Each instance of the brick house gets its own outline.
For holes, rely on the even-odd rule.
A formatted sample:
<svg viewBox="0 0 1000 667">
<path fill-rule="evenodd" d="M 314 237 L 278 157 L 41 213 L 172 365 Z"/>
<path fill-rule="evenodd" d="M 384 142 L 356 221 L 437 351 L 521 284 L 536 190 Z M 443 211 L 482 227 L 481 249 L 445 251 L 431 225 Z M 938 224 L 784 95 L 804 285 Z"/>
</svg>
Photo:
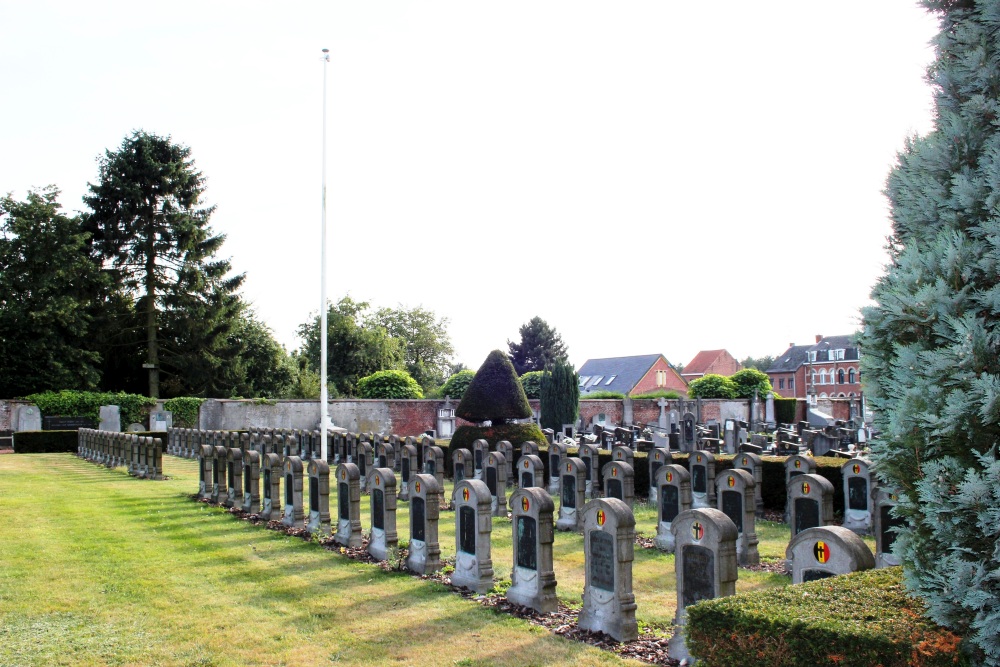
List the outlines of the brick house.
<svg viewBox="0 0 1000 667">
<path fill-rule="evenodd" d="M 645 355 L 587 360 L 578 371 L 580 382 L 581 398 L 585 398 L 588 393 L 599 391 L 611 391 L 630 396 L 661 390 L 678 392 L 682 396 L 686 396 L 687 384 L 662 354 Z"/>
<path fill-rule="evenodd" d="M 824 337 L 817 335 L 815 344 L 808 346 L 791 345 L 785 352 L 781 354 L 766 372 L 775 390 L 784 397 L 831 399 L 858 398 L 862 394 L 859 361 L 859 349 L 852 336 L 845 335 Z"/>
<path fill-rule="evenodd" d="M 742 368 L 741 364 L 726 349 L 701 351 L 684 367 L 681 374 L 685 382 L 689 383 L 708 374 L 716 374 L 724 376 L 731 376 Z"/>
</svg>

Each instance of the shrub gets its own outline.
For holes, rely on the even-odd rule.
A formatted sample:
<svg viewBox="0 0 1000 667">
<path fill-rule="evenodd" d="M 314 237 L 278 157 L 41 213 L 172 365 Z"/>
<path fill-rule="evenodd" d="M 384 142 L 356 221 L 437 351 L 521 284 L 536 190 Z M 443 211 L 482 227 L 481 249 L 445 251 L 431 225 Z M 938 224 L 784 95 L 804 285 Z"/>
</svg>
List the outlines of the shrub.
<svg viewBox="0 0 1000 667">
<path fill-rule="evenodd" d="M 357 393 L 360 398 L 375 399 L 419 399 L 424 397 L 420 386 L 406 371 L 398 370 L 383 370 L 360 379 L 357 384 Z"/>
<path fill-rule="evenodd" d="M 31 431 L 17 432 L 13 434 L 14 452 L 18 454 L 33 453 L 76 452 L 78 448 L 78 432 L 74 430 L 58 431 Z"/>
<path fill-rule="evenodd" d="M 194 397 L 179 397 L 168 400 L 164 402 L 164 409 L 172 413 L 172 421 L 174 427 L 183 428 L 197 428 L 199 424 L 199 417 L 200 407 L 205 399 Z"/>
<path fill-rule="evenodd" d="M 520 376 L 521 383 L 527 398 L 532 399 L 541 399 L 541 388 L 543 377 L 547 373 L 544 371 L 529 371 Z"/>
<path fill-rule="evenodd" d="M 797 414 L 797 398 L 776 398 L 774 399 L 775 413 L 775 418 L 777 423 L 795 423 Z"/>
<path fill-rule="evenodd" d="M 475 371 L 464 369 L 450 376 L 446 382 L 436 392 L 439 397 L 449 397 L 460 401 L 466 390 L 471 383 L 475 375 Z"/>
<path fill-rule="evenodd" d="M 510 420 L 525 419 L 532 416 L 531 407 L 508 356 L 499 350 L 494 350 L 488 356 L 475 375 L 456 410 L 456 415 L 469 422 L 478 423 L 489 421 L 496 425 L 503 424 Z"/>
<path fill-rule="evenodd" d="M 800 665 L 837 665 L 841 667 L 902 667 L 910 665 L 933 667 L 956 664 L 960 637 L 921 618 L 923 607 L 920 601 L 907 595 L 902 586 L 900 568 L 885 568 L 830 578 L 794 586 L 787 586 L 704 601 L 688 607 L 686 631 L 691 652 L 707 665 L 740 665 L 744 667 L 792 667 Z"/>
<path fill-rule="evenodd" d="M 579 378 L 572 366 L 560 360 L 556 360 L 551 372 L 546 374 L 542 381 L 541 392 L 541 426 L 557 431 L 561 430 L 563 424 L 571 424 L 576 422 L 579 412 Z"/>
<path fill-rule="evenodd" d="M 617 392 L 601 390 L 582 394 L 581 393 L 580 398 L 586 400 L 595 399 L 618 399 L 620 400 L 625 398 L 625 394 Z"/>
<path fill-rule="evenodd" d="M 122 424 L 145 422 L 150 409 L 156 405 L 155 399 L 135 394 L 104 392 L 70 391 L 64 390 L 59 392 L 44 392 L 24 397 L 37 405 L 43 415 L 56 416 L 71 416 L 88 417 L 98 421 L 100 417 L 100 406 L 105 405 L 119 405 Z"/>
<path fill-rule="evenodd" d="M 772 389 L 769 377 L 764 373 L 756 369 L 751 368 L 747 368 L 739 371 L 728 378 L 736 385 L 736 390 L 737 398 L 751 399 L 756 391 L 759 399 L 763 399 Z"/>
<path fill-rule="evenodd" d="M 633 399 L 658 399 L 677 400 L 682 398 L 678 392 L 674 390 L 665 390 L 662 389 L 648 392 L 632 396 Z"/>
<path fill-rule="evenodd" d="M 690 398 L 711 398 L 732 399 L 737 398 L 737 386 L 730 378 L 715 374 L 708 374 L 700 378 L 693 380 L 688 387 L 688 394 Z"/>
</svg>

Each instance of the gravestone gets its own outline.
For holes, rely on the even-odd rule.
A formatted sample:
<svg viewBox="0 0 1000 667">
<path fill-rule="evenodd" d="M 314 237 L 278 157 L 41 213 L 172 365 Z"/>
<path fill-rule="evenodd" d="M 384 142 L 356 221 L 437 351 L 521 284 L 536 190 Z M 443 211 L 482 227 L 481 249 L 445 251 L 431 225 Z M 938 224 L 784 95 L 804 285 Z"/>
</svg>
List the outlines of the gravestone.
<svg viewBox="0 0 1000 667">
<path fill-rule="evenodd" d="M 718 508 L 732 520 L 737 528 L 737 559 L 740 566 L 749 567 L 759 565 L 758 539 L 755 529 L 755 484 L 751 473 L 741 469 L 731 469 L 723 473 L 716 479 Z"/>
<path fill-rule="evenodd" d="M 116 405 L 106 405 L 99 408 L 99 416 L 100 420 L 98 430 L 106 432 L 121 432 L 121 426 L 120 407 Z M 151 429 L 152 430 L 167 430 L 165 429 Z"/>
<path fill-rule="evenodd" d="M 517 484 L 519 488 L 533 488 L 535 487 L 544 488 L 544 462 L 536 455 L 530 454 L 520 456 L 517 465 Z"/>
<path fill-rule="evenodd" d="M 376 446 L 376 466 L 380 468 L 388 468 L 396 470 L 395 451 L 391 444 L 379 442 Z"/>
<path fill-rule="evenodd" d="M 372 475 L 372 487 L 370 491 L 371 536 L 368 548 L 368 553 L 377 560 L 386 560 L 398 547 L 398 537 L 396 527 L 396 511 L 397 499 L 395 475 L 391 468 L 374 468 Z"/>
<path fill-rule="evenodd" d="M 493 586 L 493 572 L 491 556 L 491 533 L 492 529 L 491 496 L 485 482 L 475 479 L 465 479 L 457 485 L 454 494 L 455 506 L 456 564 L 451 579 L 452 585 L 461 588 L 466 588 L 481 594 L 487 593 Z"/>
<path fill-rule="evenodd" d="M 565 456 L 563 460 L 560 485 L 560 496 L 561 500 L 556 528 L 562 531 L 580 531 L 583 527 L 583 512 L 586 502 L 586 466 L 580 458 Z"/>
<path fill-rule="evenodd" d="M 511 585 L 505 596 L 510 602 L 531 608 L 540 613 L 547 614 L 557 611 L 556 580 L 553 564 L 553 517 L 554 503 L 544 488 L 530 487 L 516 490 L 511 498 L 513 545 L 513 564 L 511 572 Z"/>
<path fill-rule="evenodd" d="M 243 452 L 237 448 L 229 448 L 227 454 L 227 481 L 228 491 L 225 506 L 229 507 L 242 508 L 243 502 L 243 487 L 242 482 L 244 462 L 243 461 Z"/>
<path fill-rule="evenodd" d="M 275 453 L 269 453 L 264 455 L 262 459 L 263 469 L 263 490 L 262 507 L 260 515 L 263 520 L 276 520 L 280 517 L 281 501 L 281 493 L 282 465 L 280 456 Z"/>
<path fill-rule="evenodd" d="M 303 466 L 300 456 L 285 456 L 283 468 L 285 492 L 284 501 L 284 512 L 282 523 L 287 527 L 300 529 L 304 527 L 305 513 L 303 503 Z"/>
<path fill-rule="evenodd" d="M 400 469 L 401 483 L 399 499 L 407 501 L 411 498 L 411 490 L 410 486 L 413 479 L 420 473 L 420 469 L 417 448 L 411 444 L 403 444 L 401 451 L 401 456 L 399 457 Z"/>
<path fill-rule="evenodd" d="M 549 470 L 548 492 L 553 495 L 558 495 L 560 491 L 561 464 L 566 455 L 566 446 L 559 443 L 554 443 L 549 446 L 548 454 Z"/>
<path fill-rule="evenodd" d="M 338 507 L 337 526 L 334 536 L 334 542 L 341 546 L 349 548 L 360 548 L 363 544 L 360 516 L 361 480 L 359 467 L 353 463 L 340 463 L 336 469 L 336 476 Z"/>
<path fill-rule="evenodd" d="M 629 506 L 615 498 L 601 498 L 590 501 L 584 509 L 584 538 L 585 582 L 582 605 L 578 620 L 578 627 L 594 632 L 604 632 L 620 642 L 633 641 L 639 636 L 635 613 L 636 605 L 632 587 L 632 564 L 634 555 L 635 519 Z M 611 462 L 611 465 L 628 465 L 620 462 Z"/>
<path fill-rule="evenodd" d="M 362 491 L 367 494 L 370 490 L 369 485 L 375 468 L 374 459 L 374 450 L 371 444 L 367 441 L 360 441 L 357 446 L 356 460 L 361 477 Z"/>
<path fill-rule="evenodd" d="M 539 446 L 533 441 L 526 441 L 521 444 L 520 451 L 521 455 L 539 455 Z"/>
<path fill-rule="evenodd" d="M 587 498 L 591 499 L 599 496 L 600 487 L 599 472 L 600 468 L 599 461 L 599 450 L 594 444 L 584 443 L 579 446 L 578 453 L 578 457 L 584 462 L 586 470 L 586 478 L 585 493 Z"/>
<path fill-rule="evenodd" d="M 611 452 L 613 461 L 621 461 L 629 464 L 634 470 L 635 466 L 634 459 L 634 451 L 627 446 L 617 445 L 613 447 Z"/>
<path fill-rule="evenodd" d="M 424 473 L 434 475 L 440 488 L 444 488 L 445 485 L 444 476 L 445 469 L 444 464 L 444 454 L 442 449 L 435 445 L 428 445 L 424 451 Z"/>
<path fill-rule="evenodd" d="M 841 468 L 843 481 L 844 513 L 843 527 L 863 535 L 872 533 L 873 524 L 873 506 L 872 479 L 869 461 L 857 458 L 846 461 Z"/>
<path fill-rule="evenodd" d="M 786 550 L 786 557 L 791 564 L 792 584 L 797 584 L 874 568 L 875 560 L 870 549 L 860 537 L 852 531 L 841 526 L 827 526 L 807 529 L 799 533 L 792 538 Z"/>
<path fill-rule="evenodd" d="M 755 494 L 754 503 L 756 516 L 763 517 L 763 500 L 762 496 L 763 474 L 763 466 L 762 459 L 757 455 L 752 453 L 744 452 L 734 457 L 733 463 L 735 468 L 747 471 L 751 474 L 755 484 Z"/>
<path fill-rule="evenodd" d="M 648 453 L 648 467 L 649 481 L 648 498 L 650 503 L 656 503 L 658 499 L 658 487 L 656 481 L 659 468 L 672 462 L 672 457 L 668 449 L 654 448 Z"/>
<path fill-rule="evenodd" d="M 735 419 L 728 419 L 724 421 L 723 440 L 725 452 L 729 454 L 735 454 L 737 450 L 737 436 Z"/>
<path fill-rule="evenodd" d="M 469 474 L 474 472 L 473 463 L 473 456 L 471 451 L 465 448 L 459 448 L 453 451 L 453 480 L 455 484 L 469 477 Z"/>
<path fill-rule="evenodd" d="M 227 464 L 228 448 L 220 444 L 214 447 L 212 502 L 224 505 L 227 497 L 227 478 L 226 474 Z M 142 464 L 142 451 L 139 437 L 132 435 L 133 460 L 135 463 L 132 474 L 141 475 Z"/>
<path fill-rule="evenodd" d="M 631 509 L 634 504 L 634 471 L 631 465 L 623 461 L 611 461 L 602 468 L 604 484 L 603 494 L 605 498 L 615 498 L 622 501 Z"/>
<path fill-rule="evenodd" d="M 388 443 L 394 453 L 394 465 L 392 466 L 395 472 L 401 472 L 402 444 L 398 435 L 393 434 L 388 437 Z"/>
<path fill-rule="evenodd" d="M 493 516 L 500 517 L 506 517 L 507 513 L 506 487 L 507 483 L 507 467 L 504 455 L 498 451 L 488 453 L 486 466 L 484 473 L 486 483 L 491 495 L 491 511 Z"/>
<path fill-rule="evenodd" d="M 716 504 L 715 489 L 715 456 L 707 451 L 695 451 L 689 457 L 689 470 L 691 478 L 691 484 L 693 508 L 707 508 L 714 509 Z"/>
<path fill-rule="evenodd" d="M 474 475 L 475 479 L 484 480 L 483 471 L 489 451 L 489 447 L 488 442 L 484 439 L 476 439 L 472 444 L 472 449 L 474 464 Z"/>
<path fill-rule="evenodd" d="M 360 443 L 360 435 L 353 433 L 349 433 L 346 435 L 347 457 L 347 462 L 358 464 L 358 446 Z"/>
<path fill-rule="evenodd" d="M 420 440 L 419 452 L 421 457 L 420 461 L 425 462 L 427 459 L 427 449 L 436 445 L 435 439 L 425 434 Z"/>
<path fill-rule="evenodd" d="M 329 503 L 330 489 L 330 471 L 329 464 L 321 458 L 314 458 L 309 462 L 307 470 L 309 479 L 309 513 L 306 528 L 310 533 L 325 535 L 329 534 L 331 529 L 331 519 Z"/>
<path fill-rule="evenodd" d="M 511 443 L 506 440 L 500 440 L 496 446 L 496 451 L 504 456 L 506 467 L 506 476 L 507 484 L 510 485 L 514 483 L 513 471 L 514 457 L 514 449 Z"/>
<path fill-rule="evenodd" d="M 695 427 L 697 422 L 695 415 L 689 412 L 685 412 L 681 418 L 680 445 L 681 451 L 688 452 L 694 451 L 696 446 L 696 431 Z"/>
<path fill-rule="evenodd" d="M 833 485 L 824 477 L 814 474 L 802 474 L 795 477 L 788 490 L 788 497 L 787 504 L 792 537 L 809 528 L 826 526 L 833 522 Z"/>
<path fill-rule="evenodd" d="M 895 516 L 891 510 L 898 504 L 898 496 L 886 488 L 878 487 L 876 493 L 874 527 L 876 547 L 875 561 L 878 568 L 896 566 L 901 564 L 900 558 L 891 551 L 897 536 L 897 529 L 904 528 L 908 525 L 906 520 Z"/>
<path fill-rule="evenodd" d="M 31 431 L 38 431 L 42 430 L 42 416 L 40 410 L 37 405 L 16 405 L 13 411 L 12 430 L 16 432 Z"/>
<path fill-rule="evenodd" d="M 546 439 L 546 443 L 551 446 L 555 441 L 555 431 L 550 428 L 546 428 L 541 430 Z"/>
<path fill-rule="evenodd" d="M 242 507 L 243 511 L 249 514 L 258 514 L 260 510 L 260 455 L 258 451 L 249 450 L 244 454 L 243 469 L 243 502 Z"/>
<path fill-rule="evenodd" d="M 212 495 L 214 450 L 211 446 L 206 444 L 199 447 L 199 498 L 203 500 L 210 500 Z"/>
<path fill-rule="evenodd" d="M 150 430 L 156 432 L 162 432 L 172 428 L 172 411 L 158 410 L 150 413 L 149 418 L 150 426 Z"/>
<path fill-rule="evenodd" d="M 407 568 L 418 574 L 428 574 L 436 571 L 442 567 L 440 556 L 441 551 L 438 534 L 438 524 L 442 491 L 433 475 L 414 473 L 411 481 L 412 489 L 410 495 L 410 539 L 407 560 Z"/>
<path fill-rule="evenodd" d="M 815 474 L 816 470 L 816 462 L 812 457 L 796 454 L 788 457 L 785 462 L 786 486 L 790 485 L 792 479 L 797 476 L 803 474 Z"/>
<path fill-rule="evenodd" d="M 699 601 L 734 595 L 738 573 L 736 550 L 737 530 L 731 519 L 715 508 L 695 508 L 681 513 L 673 520 L 671 528 L 675 542 L 675 562 L 677 609 L 675 620 L 676 629 L 669 643 L 669 657 L 679 660 L 691 660 L 685 642 L 686 608 Z"/>
<path fill-rule="evenodd" d="M 660 467 L 657 471 L 656 481 L 658 489 L 657 513 L 657 535 L 654 541 L 656 547 L 669 553 L 674 552 L 674 538 L 671 528 L 673 520 L 681 513 L 690 509 L 692 504 L 690 481 L 690 476 L 687 470 L 678 464 L 667 464 Z"/>
</svg>

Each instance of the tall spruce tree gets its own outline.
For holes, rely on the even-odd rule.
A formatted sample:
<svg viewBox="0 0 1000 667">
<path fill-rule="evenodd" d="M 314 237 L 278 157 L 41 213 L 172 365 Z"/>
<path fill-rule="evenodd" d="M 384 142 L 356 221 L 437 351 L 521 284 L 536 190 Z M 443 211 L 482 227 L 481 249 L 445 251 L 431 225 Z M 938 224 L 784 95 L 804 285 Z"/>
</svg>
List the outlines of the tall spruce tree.
<svg viewBox="0 0 1000 667">
<path fill-rule="evenodd" d="M 508 345 L 511 361 L 518 376 L 530 371 L 540 371 L 549 369 L 556 360 L 568 361 L 567 350 L 560 334 L 537 315 L 519 328 L 520 342 L 508 341 Z"/>
<path fill-rule="evenodd" d="M 944 625 L 968 633 L 975 648 L 974 661 L 993 666 L 1000 665 L 1000 468 L 996 447 L 1000 437 L 1000 123 L 1000 0 L 924 0 L 924 6 L 940 15 L 941 31 L 936 39 L 936 59 L 928 74 L 935 88 L 936 124 L 930 135 L 909 139 L 887 181 L 893 229 L 889 242 L 890 265 L 871 293 L 875 305 L 864 309 L 864 329 L 860 338 L 865 388 L 881 434 L 871 445 L 879 478 L 900 490 L 898 512 L 907 521 L 893 548 L 902 559 L 907 586 L 926 601 L 931 618 Z"/>
<path fill-rule="evenodd" d="M 545 428 L 550 428 L 556 431 L 561 431 L 563 424 L 570 424 L 575 422 L 579 413 L 579 381 L 578 376 L 572 366 L 560 360 L 556 360 L 551 371 L 544 375 L 541 384 L 540 406 L 541 414 L 541 425 Z"/>
</svg>

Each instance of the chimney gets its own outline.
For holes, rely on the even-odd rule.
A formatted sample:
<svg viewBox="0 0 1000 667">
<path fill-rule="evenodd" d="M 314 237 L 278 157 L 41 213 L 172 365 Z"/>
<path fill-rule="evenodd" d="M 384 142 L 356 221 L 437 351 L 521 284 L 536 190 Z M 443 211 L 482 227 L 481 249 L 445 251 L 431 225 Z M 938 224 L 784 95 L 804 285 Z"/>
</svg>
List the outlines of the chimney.
<svg viewBox="0 0 1000 667">
<path fill-rule="evenodd" d="M 820 343 L 823 337 L 822 335 L 817 334 L 815 337 L 815 341 L 817 344 Z"/>
<path fill-rule="evenodd" d="M 795 346 L 794 342 L 790 342 L 792 343 L 789 343 L 788 347 L 790 348 Z"/>
</svg>

